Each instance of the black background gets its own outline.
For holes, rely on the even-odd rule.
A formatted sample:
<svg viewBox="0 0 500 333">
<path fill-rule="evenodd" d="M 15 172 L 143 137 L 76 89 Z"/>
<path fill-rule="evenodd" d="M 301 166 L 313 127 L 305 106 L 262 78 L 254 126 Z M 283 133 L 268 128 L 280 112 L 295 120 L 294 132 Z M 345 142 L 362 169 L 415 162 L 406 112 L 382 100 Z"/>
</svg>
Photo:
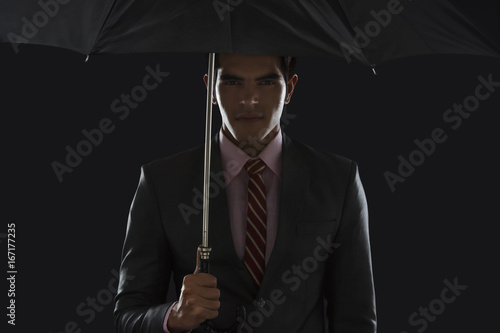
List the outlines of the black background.
<svg viewBox="0 0 500 333">
<path fill-rule="evenodd" d="M 93 55 L 86 64 L 84 56 L 71 51 L 39 46 L 23 45 L 15 55 L 10 45 L 2 44 L 0 50 L 1 93 L 2 175 L 3 193 L 1 243 L 2 252 L 6 252 L 7 223 L 16 223 L 16 327 L 6 325 L 8 283 L 2 278 L 2 325 L 13 332 L 64 332 L 67 323 L 73 321 L 82 332 L 114 332 L 113 302 L 105 304 L 92 320 L 75 312 L 79 305 L 105 291 L 119 266 L 129 207 L 138 182 L 140 165 L 203 143 L 206 90 L 202 80 L 206 65 L 204 56 L 199 54 Z M 426 327 L 425 332 L 488 332 L 497 327 L 498 299 L 498 245 L 496 232 L 498 221 L 498 162 L 500 87 L 454 131 L 442 118 L 445 111 L 474 93 L 480 76 L 500 82 L 500 63 L 497 58 L 456 56 L 425 56 L 395 60 L 377 67 L 378 75 L 374 76 L 369 68 L 331 60 L 299 58 L 297 66 L 299 81 L 287 113 L 295 117 L 283 126 L 289 136 L 310 145 L 345 156 L 358 162 L 369 205 L 372 252 L 380 332 L 416 332 L 421 325 L 411 327 L 408 317 L 440 296 L 446 279 L 468 286 L 465 291 Z M 429 138 L 434 128 L 442 128 L 448 138 L 392 193 L 384 177 L 386 171 L 397 172 L 399 154 L 406 157 L 417 148 L 413 141 Z M 50 165 L 54 160 L 65 164 L 66 144 L 74 148 L 84 137 L 81 131 L 97 128 L 102 118 L 110 118 L 116 128 L 71 172 L 64 175 L 60 183 Z M 110 109 L 111 102 L 141 83 L 147 66 L 155 67 L 171 74 L 121 121 Z M 221 125 L 215 108 L 214 130 Z M 2 275 L 7 271 L 6 258 L 3 254 Z"/>
</svg>

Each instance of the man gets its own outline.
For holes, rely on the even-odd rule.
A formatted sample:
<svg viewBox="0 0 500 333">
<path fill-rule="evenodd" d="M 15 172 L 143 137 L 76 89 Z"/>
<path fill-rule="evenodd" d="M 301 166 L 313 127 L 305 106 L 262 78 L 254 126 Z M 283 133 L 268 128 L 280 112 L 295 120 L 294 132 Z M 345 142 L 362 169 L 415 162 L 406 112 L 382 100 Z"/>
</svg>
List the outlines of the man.
<svg viewBox="0 0 500 333">
<path fill-rule="evenodd" d="M 376 329 L 375 303 L 370 250 L 366 201 L 355 162 L 336 155 L 318 151 L 290 139 L 280 129 L 280 119 L 284 105 L 289 103 L 298 80 L 289 57 L 220 54 L 218 58 L 213 103 L 218 105 L 222 116 L 222 127 L 214 141 L 212 155 L 212 197 L 210 203 L 211 274 L 198 272 L 196 249 L 201 242 L 201 213 L 194 205 L 193 189 L 202 189 L 203 151 L 201 147 L 150 163 L 142 167 L 141 179 L 132 204 L 123 251 L 119 289 L 116 297 L 115 318 L 119 332 L 206 332 L 200 325 L 208 320 L 217 328 L 224 329 L 239 324 L 240 332 L 299 332 L 374 333 Z M 178 300 L 172 303 L 165 303 L 171 273 L 175 283 Z"/>
</svg>

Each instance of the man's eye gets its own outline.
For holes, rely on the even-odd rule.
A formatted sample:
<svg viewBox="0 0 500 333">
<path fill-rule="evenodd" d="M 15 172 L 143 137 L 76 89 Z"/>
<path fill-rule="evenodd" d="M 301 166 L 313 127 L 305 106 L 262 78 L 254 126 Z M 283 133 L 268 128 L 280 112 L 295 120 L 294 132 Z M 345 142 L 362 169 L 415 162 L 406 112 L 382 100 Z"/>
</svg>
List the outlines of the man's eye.
<svg viewBox="0 0 500 333">
<path fill-rule="evenodd" d="M 238 84 L 238 82 L 234 80 L 230 81 L 224 81 L 224 85 L 234 85 Z"/>
<path fill-rule="evenodd" d="M 274 83 L 274 81 L 272 80 L 263 80 L 262 82 L 261 80 L 261 85 L 273 85 Z"/>
</svg>

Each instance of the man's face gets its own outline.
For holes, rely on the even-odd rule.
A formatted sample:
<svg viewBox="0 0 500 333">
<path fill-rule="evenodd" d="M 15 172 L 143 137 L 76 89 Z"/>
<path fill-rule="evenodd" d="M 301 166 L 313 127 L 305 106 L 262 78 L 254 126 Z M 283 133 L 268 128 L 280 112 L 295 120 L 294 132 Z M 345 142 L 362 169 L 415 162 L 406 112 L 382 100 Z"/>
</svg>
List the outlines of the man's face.
<svg viewBox="0 0 500 333">
<path fill-rule="evenodd" d="M 287 95 L 287 84 L 280 69 L 281 59 L 277 56 L 251 55 L 219 54 L 219 67 L 216 73 L 216 79 L 213 100 L 219 107 L 222 118 L 222 128 L 225 134 L 242 148 L 249 146 L 257 142 L 265 144 L 276 135 L 280 128 L 280 119 L 284 104 L 289 103 L 297 78 L 296 74 L 288 82 L 289 89 Z"/>
</svg>

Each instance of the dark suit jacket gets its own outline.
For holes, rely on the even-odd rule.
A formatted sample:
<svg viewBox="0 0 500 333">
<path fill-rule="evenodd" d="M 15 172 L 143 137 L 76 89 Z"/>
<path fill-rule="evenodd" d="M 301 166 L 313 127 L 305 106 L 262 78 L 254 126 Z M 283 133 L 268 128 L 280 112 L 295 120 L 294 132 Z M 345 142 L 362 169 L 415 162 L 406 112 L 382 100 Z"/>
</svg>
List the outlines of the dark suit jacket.
<svg viewBox="0 0 500 333">
<path fill-rule="evenodd" d="M 224 186 L 218 139 L 214 139 L 212 158 L 212 186 L 210 208 L 209 243 L 212 248 L 211 273 L 216 276 L 221 293 L 219 317 L 213 321 L 220 328 L 230 327 L 236 318 L 236 308 L 239 303 L 245 306 L 247 314 L 243 332 L 299 332 L 374 333 L 376 329 L 375 301 L 370 249 L 366 200 L 355 162 L 333 154 L 321 152 L 283 136 L 283 162 L 278 227 L 276 242 L 267 266 L 260 290 L 256 289 L 234 248 L 230 227 L 226 194 Z M 118 332 L 142 332 L 161 333 L 164 315 L 171 304 L 166 302 L 169 281 L 172 274 L 178 296 L 184 275 L 194 272 L 197 246 L 201 243 L 202 218 L 201 207 L 201 194 L 203 187 L 203 146 L 179 154 L 155 161 L 143 166 L 139 185 L 131 206 L 120 271 L 120 281 L 114 313 Z M 193 332 L 204 332 L 200 327 Z"/>
</svg>

